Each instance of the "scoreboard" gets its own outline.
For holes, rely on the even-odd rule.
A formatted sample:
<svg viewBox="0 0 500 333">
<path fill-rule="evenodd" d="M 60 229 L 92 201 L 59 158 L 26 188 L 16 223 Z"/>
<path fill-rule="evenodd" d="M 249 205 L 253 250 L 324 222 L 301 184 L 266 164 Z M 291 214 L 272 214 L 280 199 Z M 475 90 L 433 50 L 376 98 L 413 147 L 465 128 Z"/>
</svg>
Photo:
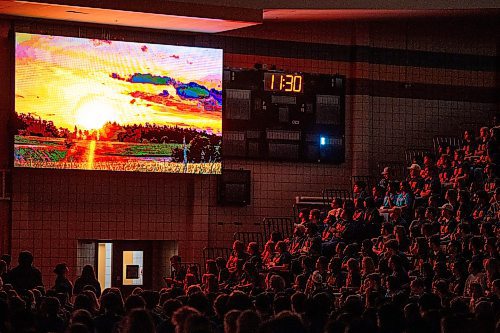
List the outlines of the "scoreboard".
<svg viewBox="0 0 500 333">
<path fill-rule="evenodd" d="M 325 163 L 339 164 L 345 162 L 345 76 L 246 69 L 225 69 L 223 79 L 223 157 L 268 160 Z"/>
</svg>

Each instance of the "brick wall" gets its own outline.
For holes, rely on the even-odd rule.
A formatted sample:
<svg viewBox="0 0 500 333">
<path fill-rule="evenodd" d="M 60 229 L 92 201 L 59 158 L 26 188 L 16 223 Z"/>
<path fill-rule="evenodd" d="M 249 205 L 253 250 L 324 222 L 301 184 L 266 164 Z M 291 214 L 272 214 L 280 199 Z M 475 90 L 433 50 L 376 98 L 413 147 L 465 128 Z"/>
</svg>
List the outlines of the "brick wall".
<svg viewBox="0 0 500 333">
<path fill-rule="evenodd" d="M 261 229 L 257 224 L 265 216 L 291 216 L 294 197 L 298 195 L 320 195 L 321 189 L 329 187 L 348 188 L 351 175 L 365 175 L 373 173 L 377 161 L 402 160 L 404 149 L 416 146 L 429 146 L 435 134 L 458 134 L 465 128 L 476 128 L 489 122 L 499 107 L 489 96 L 491 90 L 498 89 L 498 73 L 488 65 L 497 55 L 498 37 L 490 33 L 489 22 L 469 22 L 466 28 L 453 21 L 394 23 L 358 23 L 270 24 L 216 36 L 101 28 L 27 21 L 15 23 L 21 31 L 99 38 L 104 35 L 113 39 L 225 48 L 224 65 L 230 67 L 251 67 L 256 63 L 272 64 L 286 70 L 347 75 L 350 86 L 346 102 L 346 163 L 340 166 L 230 160 L 224 160 L 224 168 L 247 169 L 252 171 L 252 205 L 242 208 L 220 207 L 216 206 L 216 176 L 141 174 L 102 172 L 34 170 L 14 170 L 14 194 L 12 205 L 12 252 L 15 256 L 22 248 L 33 251 L 37 265 L 41 268 L 47 285 L 53 283 L 52 268 L 61 260 L 76 268 L 77 262 L 78 239 L 113 239 L 178 240 L 179 251 L 187 261 L 201 261 L 201 249 L 205 246 L 229 246 L 235 231 Z M 10 54 L 13 43 L 7 38 L 8 27 L 13 22 L 0 21 L 0 67 L 3 73 L 12 73 Z M 6 122 L 0 121 L 0 152 L 4 162 L 10 158 L 10 142 L 6 136 Z M 0 120 L 7 118 L 11 107 L 11 94 L 0 101 Z M 12 90 L 4 80 L 0 80 L 3 92 Z M 438 60 L 449 54 L 450 62 Z M 7 205 L 0 212 L 10 214 Z M 454 93 L 463 89 L 467 94 Z M 8 222 L 3 217 L 2 227 Z"/>
</svg>

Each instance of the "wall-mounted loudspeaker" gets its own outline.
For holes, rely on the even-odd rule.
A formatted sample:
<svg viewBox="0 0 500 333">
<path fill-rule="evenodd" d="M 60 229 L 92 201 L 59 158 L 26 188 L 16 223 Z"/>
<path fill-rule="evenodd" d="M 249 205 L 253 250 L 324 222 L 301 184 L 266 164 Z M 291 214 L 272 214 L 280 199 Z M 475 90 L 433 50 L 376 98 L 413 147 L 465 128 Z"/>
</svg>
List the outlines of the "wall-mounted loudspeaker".
<svg viewBox="0 0 500 333">
<path fill-rule="evenodd" d="M 217 188 L 217 203 L 222 206 L 245 206 L 250 204 L 251 194 L 251 172 L 248 170 L 235 170 L 223 169 L 221 175 L 218 175 Z"/>
</svg>

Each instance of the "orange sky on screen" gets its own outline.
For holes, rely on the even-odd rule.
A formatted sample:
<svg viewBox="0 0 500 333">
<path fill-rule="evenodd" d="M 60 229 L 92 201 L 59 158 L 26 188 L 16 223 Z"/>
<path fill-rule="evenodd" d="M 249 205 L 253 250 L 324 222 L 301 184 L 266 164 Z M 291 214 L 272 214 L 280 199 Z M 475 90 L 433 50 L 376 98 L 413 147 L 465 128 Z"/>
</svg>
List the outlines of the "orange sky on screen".
<svg viewBox="0 0 500 333">
<path fill-rule="evenodd" d="M 172 85 L 160 85 L 133 83 L 110 77 L 113 72 L 126 79 L 135 73 L 147 73 L 159 76 L 169 76 L 182 83 L 195 82 L 206 87 L 221 90 L 222 68 L 222 50 L 137 43 L 106 41 L 16 33 L 16 112 L 26 114 L 30 113 L 43 119 L 53 121 L 56 126 L 73 130 L 75 125 L 83 129 L 97 129 L 109 121 L 124 125 L 148 123 L 152 124 L 177 126 L 210 131 L 221 134 L 222 128 L 222 116 L 220 108 L 216 111 L 206 110 L 199 100 L 191 100 L 181 99 Z M 146 99 L 132 97 L 131 93 L 138 92 L 147 96 L 157 96 L 165 90 L 168 91 L 170 97 L 163 103 Z"/>
</svg>

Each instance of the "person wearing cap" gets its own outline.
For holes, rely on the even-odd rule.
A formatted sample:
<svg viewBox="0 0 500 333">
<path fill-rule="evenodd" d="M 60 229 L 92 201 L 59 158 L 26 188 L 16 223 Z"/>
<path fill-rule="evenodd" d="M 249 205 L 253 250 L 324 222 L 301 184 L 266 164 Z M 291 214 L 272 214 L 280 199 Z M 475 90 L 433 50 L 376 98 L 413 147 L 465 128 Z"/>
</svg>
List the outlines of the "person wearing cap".
<svg viewBox="0 0 500 333">
<path fill-rule="evenodd" d="M 379 186 L 384 187 L 382 188 L 387 188 L 391 179 L 391 171 L 389 167 L 384 167 L 384 168 L 381 174 L 382 175 L 382 179 L 379 182 Z"/>
<path fill-rule="evenodd" d="M 456 230 L 457 224 L 453 207 L 451 204 L 447 203 L 440 207 L 441 213 L 438 221 L 440 225 L 440 232 L 443 239 L 449 239 L 452 233 Z"/>
<path fill-rule="evenodd" d="M 413 192 L 416 196 L 420 196 L 420 192 L 424 187 L 424 179 L 421 175 L 421 166 L 415 163 L 408 168 L 409 172 L 407 179 L 410 185 Z"/>
<path fill-rule="evenodd" d="M 72 296 L 73 288 L 73 284 L 69 280 L 67 277 L 67 272 L 68 274 L 69 270 L 66 263 L 60 263 L 55 266 L 55 269 L 52 271 L 56 274 L 56 278 L 55 283 L 52 289 L 58 293 L 68 294 L 68 298 L 69 300 Z"/>
</svg>

